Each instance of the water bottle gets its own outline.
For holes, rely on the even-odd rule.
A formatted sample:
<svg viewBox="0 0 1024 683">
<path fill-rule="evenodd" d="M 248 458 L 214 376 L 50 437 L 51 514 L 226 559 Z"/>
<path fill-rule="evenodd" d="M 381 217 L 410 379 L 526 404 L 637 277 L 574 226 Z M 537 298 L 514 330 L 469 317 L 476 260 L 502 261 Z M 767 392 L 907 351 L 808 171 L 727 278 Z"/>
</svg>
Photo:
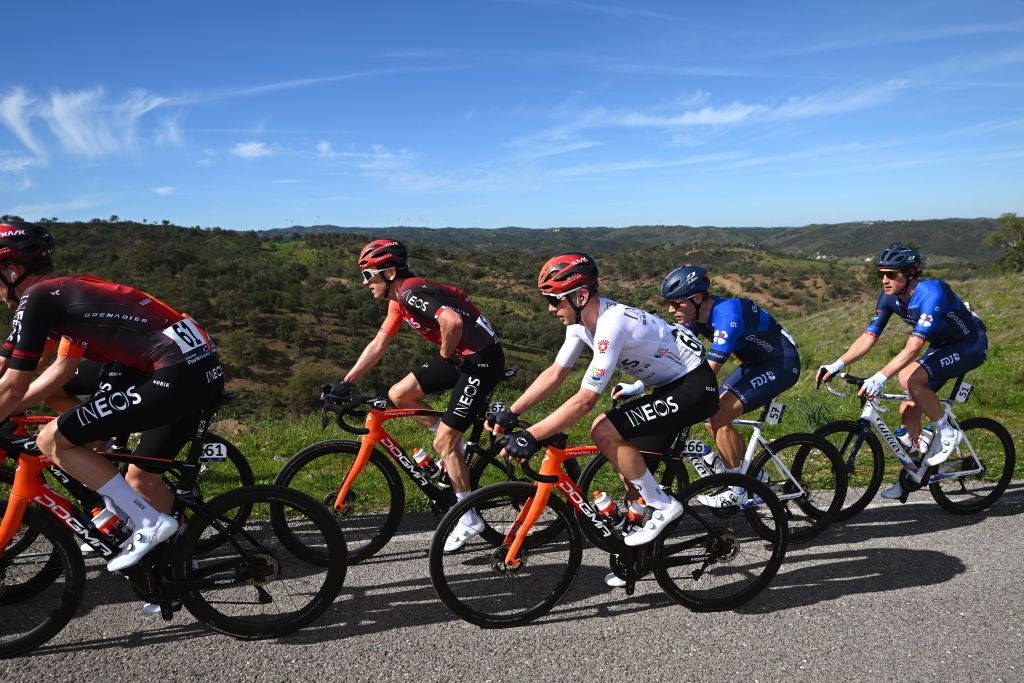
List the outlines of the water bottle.
<svg viewBox="0 0 1024 683">
<path fill-rule="evenodd" d="M 643 498 L 638 499 L 630 502 L 627 512 L 627 521 L 630 527 L 636 527 L 641 524 L 646 508 Z"/>
<path fill-rule="evenodd" d="M 594 490 L 594 506 L 600 514 L 609 520 L 613 526 L 617 525 L 623 520 L 623 516 L 615 501 L 610 498 L 604 491 Z"/>
<path fill-rule="evenodd" d="M 113 539 L 117 545 L 128 539 L 132 532 L 127 523 L 110 510 L 105 508 L 93 508 L 92 513 L 93 514 L 92 521 L 97 530 Z"/>
<path fill-rule="evenodd" d="M 701 456 L 694 455 L 690 455 L 689 458 L 692 465 L 701 478 L 709 476 L 713 474 L 725 471 L 724 464 L 716 455 L 711 447 L 704 443 Z"/>
<path fill-rule="evenodd" d="M 935 433 L 932 426 L 928 426 L 922 430 L 918 444 L 919 451 L 922 453 L 928 453 Z"/>
<path fill-rule="evenodd" d="M 904 448 L 907 453 L 917 450 L 910 437 L 905 427 L 901 426 L 895 430 L 895 435 L 897 439 Z"/>
<path fill-rule="evenodd" d="M 417 448 L 412 454 L 414 460 L 419 467 L 423 469 L 427 477 L 431 479 L 439 479 L 445 471 L 444 462 L 435 462 L 431 457 L 427 451 L 421 448 Z"/>
</svg>

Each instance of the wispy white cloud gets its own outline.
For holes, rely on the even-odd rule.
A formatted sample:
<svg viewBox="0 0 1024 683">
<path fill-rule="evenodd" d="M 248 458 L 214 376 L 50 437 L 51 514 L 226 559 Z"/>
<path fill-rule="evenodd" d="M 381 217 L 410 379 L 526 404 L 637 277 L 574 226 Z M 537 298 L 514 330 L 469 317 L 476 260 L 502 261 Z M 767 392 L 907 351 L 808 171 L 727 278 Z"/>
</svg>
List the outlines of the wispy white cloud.
<svg viewBox="0 0 1024 683">
<path fill-rule="evenodd" d="M 161 186 L 152 188 L 152 192 L 158 195 L 165 196 L 173 194 L 175 191 L 175 187 L 171 186 Z"/>
<path fill-rule="evenodd" d="M 1024 22 L 1018 21 L 995 24 L 969 24 L 895 30 L 880 30 L 862 27 L 852 34 L 805 45 L 797 45 L 773 50 L 762 56 L 796 56 L 885 45 L 902 44 L 971 36 L 1024 32 Z"/>
<path fill-rule="evenodd" d="M 238 157 L 248 159 L 253 159 L 271 156 L 276 153 L 263 142 L 251 141 L 250 142 L 236 143 L 230 153 Z"/>
<path fill-rule="evenodd" d="M 550 176 L 558 178 L 568 178 L 600 174 L 606 174 L 667 168 L 683 166 L 706 165 L 719 163 L 736 159 L 743 156 L 742 152 L 734 151 L 703 155 L 695 155 L 683 158 L 664 160 L 641 159 L 578 165 L 554 170 L 549 172 Z"/>
<path fill-rule="evenodd" d="M 13 155 L 9 156 L 0 156 L 0 172 L 14 174 L 22 174 L 31 167 L 41 165 L 44 161 L 38 157 L 31 157 Z"/>
<path fill-rule="evenodd" d="M 180 128 L 177 119 L 171 116 L 166 116 L 160 122 L 154 140 L 155 144 L 160 145 L 168 145 L 178 147 L 183 146 L 183 140 Z"/>
<path fill-rule="evenodd" d="M 33 109 L 37 101 L 20 88 L 15 88 L 0 99 L 0 121 L 17 137 L 20 142 L 37 156 L 45 159 L 45 152 L 42 146 L 36 139 L 30 127 L 30 121 L 33 116 Z"/>
<path fill-rule="evenodd" d="M 412 162 L 415 155 L 408 150 L 404 149 L 393 151 L 382 145 L 376 144 L 371 146 L 369 151 L 357 151 L 335 150 L 329 141 L 320 140 L 315 147 L 318 158 L 348 160 L 358 168 L 370 171 L 377 171 L 392 170 L 409 166 Z"/>
<path fill-rule="evenodd" d="M 52 93 L 49 102 L 43 109 L 43 115 L 49 123 L 52 130 L 66 150 L 73 154 L 94 158 L 110 154 L 120 154 L 135 150 L 138 120 L 149 112 L 167 103 L 169 99 L 138 90 L 115 102 L 108 101 L 102 87 L 90 90 Z"/>
<path fill-rule="evenodd" d="M 81 210 L 105 205 L 110 203 L 110 199 L 106 197 L 94 196 L 80 196 L 64 202 L 46 202 L 16 205 L 13 209 L 13 213 L 23 216 L 32 220 L 38 217 L 46 217 L 59 216 L 64 212 Z"/>
<path fill-rule="evenodd" d="M 858 89 L 833 90 L 810 96 L 792 97 L 779 106 L 765 110 L 767 117 L 774 120 L 787 120 L 834 115 L 873 107 L 893 99 L 896 94 L 908 87 L 908 81 L 896 79 Z"/>
</svg>

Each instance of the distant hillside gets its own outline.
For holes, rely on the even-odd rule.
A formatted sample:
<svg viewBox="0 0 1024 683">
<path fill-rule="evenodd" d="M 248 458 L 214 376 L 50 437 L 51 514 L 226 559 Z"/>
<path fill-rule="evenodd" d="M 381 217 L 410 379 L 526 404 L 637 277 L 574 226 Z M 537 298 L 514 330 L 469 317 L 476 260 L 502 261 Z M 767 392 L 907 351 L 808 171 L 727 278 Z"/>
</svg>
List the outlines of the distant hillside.
<svg viewBox="0 0 1024 683">
<path fill-rule="evenodd" d="M 983 239 L 997 227 L 996 220 L 990 218 L 910 221 L 876 221 L 780 228 L 733 228 L 674 226 L 654 226 L 527 229 L 515 227 L 491 229 L 469 228 L 430 228 L 398 226 L 385 228 L 347 227 L 330 225 L 298 226 L 262 231 L 262 235 L 287 237 L 327 233 L 373 235 L 386 235 L 420 245 L 477 250 L 496 249 L 521 249 L 526 243 L 536 252 L 552 252 L 560 249 L 585 248 L 595 255 L 658 246 L 663 248 L 725 246 L 755 247 L 806 258 L 813 258 L 819 255 L 852 258 L 865 257 L 876 253 L 894 241 L 910 241 L 922 246 L 928 258 L 950 258 L 958 260 L 987 261 L 998 258 L 1000 250 L 985 246 Z"/>
</svg>

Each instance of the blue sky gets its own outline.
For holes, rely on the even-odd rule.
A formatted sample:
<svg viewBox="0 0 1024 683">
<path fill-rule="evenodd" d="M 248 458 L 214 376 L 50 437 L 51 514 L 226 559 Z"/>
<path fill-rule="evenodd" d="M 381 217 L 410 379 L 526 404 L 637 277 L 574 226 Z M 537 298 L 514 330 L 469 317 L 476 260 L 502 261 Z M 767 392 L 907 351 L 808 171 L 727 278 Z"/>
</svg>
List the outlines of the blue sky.
<svg viewBox="0 0 1024 683">
<path fill-rule="evenodd" d="M 8 3 L 1 11 L 7 64 L 0 79 L 0 212 L 67 220 L 109 216 L 241 229 L 307 224 L 526 227 L 659 224 L 772 226 L 857 220 L 992 216 L 1024 208 L 1024 3 L 964 1 L 894 2 L 599 2 L 595 0 L 481 0 L 450 2 L 181 2 L 172 3 Z"/>
</svg>

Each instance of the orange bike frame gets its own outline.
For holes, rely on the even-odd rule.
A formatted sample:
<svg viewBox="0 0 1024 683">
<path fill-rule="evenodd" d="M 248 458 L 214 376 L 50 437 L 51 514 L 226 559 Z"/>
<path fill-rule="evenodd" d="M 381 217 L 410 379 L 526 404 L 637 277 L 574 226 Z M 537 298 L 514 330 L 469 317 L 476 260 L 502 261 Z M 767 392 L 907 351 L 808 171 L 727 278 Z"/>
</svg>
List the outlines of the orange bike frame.
<svg viewBox="0 0 1024 683">
<path fill-rule="evenodd" d="M 425 411 L 421 409 L 403 409 L 383 410 L 371 407 L 366 417 L 365 426 L 369 433 L 360 436 L 360 449 L 340 488 L 334 504 L 334 510 L 344 511 L 345 505 L 344 500 L 359 474 L 369 460 L 376 444 L 380 444 L 392 458 L 399 462 L 409 475 L 413 477 L 423 487 L 429 486 L 429 482 L 418 466 L 408 456 L 399 444 L 383 428 L 383 423 L 393 419 L 420 416 L 442 416 L 441 411 Z"/>
<path fill-rule="evenodd" d="M 517 555 L 528 533 L 545 508 L 552 492 L 556 486 L 577 511 L 594 522 L 604 535 L 610 535 L 601 515 L 587 501 L 584 495 L 578 487 L 568 476 L 562 468 L 563 463 L 574 458 L 598 454 L 599 450 L 594 446 L 583 446 L 561 449 L 548 445 L 538 474 L 558 477 L 558 483 L 536 482 L 536 494 L 526 501 L 504 539 L 503 545 L 508 548 L 505 560 L 506 565 L 512 567 L 518 566 Z"/>
</svg>

